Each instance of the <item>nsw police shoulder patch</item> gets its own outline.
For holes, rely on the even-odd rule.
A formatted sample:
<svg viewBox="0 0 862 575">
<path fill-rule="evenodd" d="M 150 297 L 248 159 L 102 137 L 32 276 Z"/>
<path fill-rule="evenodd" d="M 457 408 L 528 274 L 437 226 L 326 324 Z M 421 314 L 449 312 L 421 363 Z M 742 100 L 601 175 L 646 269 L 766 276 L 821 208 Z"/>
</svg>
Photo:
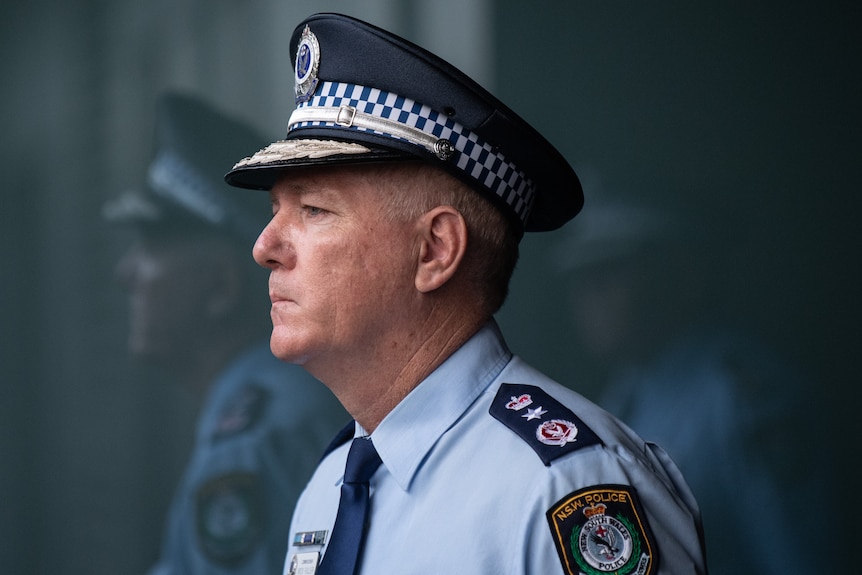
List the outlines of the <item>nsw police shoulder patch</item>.
<svg viewBox="0 0 862 575">
<path fill-rule="evenodd" d="M 503 383 L 489 409 L 490 414 L 517 434 L 533 448 L 547 467 L 553 460 L 573 451 L 601 442 L 594 432 L 589 428 L 569 409 L 538 387 L 530 385 Z"/>
<path fill-rule="evenodd" d="M 574 492 L 559 501 L 547 511 L 547 517 L 556 548 L 566 575 L 602 575 L 608 573 L 619 575 L 650 575 L 658 572 L 658 556 L 655 542 L 633 488 L 625 485 L 597 485 Z"/>
</svg>

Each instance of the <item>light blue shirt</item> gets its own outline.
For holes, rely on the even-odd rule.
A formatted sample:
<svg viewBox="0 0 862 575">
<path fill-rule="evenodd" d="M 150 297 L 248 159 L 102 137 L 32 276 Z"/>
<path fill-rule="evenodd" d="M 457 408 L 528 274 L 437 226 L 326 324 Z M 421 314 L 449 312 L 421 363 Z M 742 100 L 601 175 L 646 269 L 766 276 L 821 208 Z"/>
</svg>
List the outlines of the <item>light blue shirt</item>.
<svg viewBox="0 0 862 575">
<path fill-rule="evenodd" d="M 434 573 L 463 573 L 473 575 L 543 575 L 566 573 L 546 513 L 574 492 L 595 486 L 622 486 L 636 494 L 652 536 L 659 567 L 654 573 L 705 573 L 696 503 L 674 465 L 659 448 L 645 443 L 619 421 L 578 394 L 546 377 L 509 352 L 495 323 L 491 322 L 459 349 L 386 416 L 371 436 L 383 463 L 372 478 L 370 519 L 360 571 L 365 574 L 427 575 Z M 601 443 L 575 449 L 545 465 L 529 443 L 488 412 L 503 383 L 536 385 L 569 409 L 600 438 Z M 291 534 L 331 531 L 335 519 L 348 447 L 345 443 L 321 462 L 301 497 L 292 520 Z M 294 554 L 327 551 L 324 545 L 289 546 L 284 572 L 289 574 Z M 356 435 L 366 433 L 357 426 Z"/>
</svg>

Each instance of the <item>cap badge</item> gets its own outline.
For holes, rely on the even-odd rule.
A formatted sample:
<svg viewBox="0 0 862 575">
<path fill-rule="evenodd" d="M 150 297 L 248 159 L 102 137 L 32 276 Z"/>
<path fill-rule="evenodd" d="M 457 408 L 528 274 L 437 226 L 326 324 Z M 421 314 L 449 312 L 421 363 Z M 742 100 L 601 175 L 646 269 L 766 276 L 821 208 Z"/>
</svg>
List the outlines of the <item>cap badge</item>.
<svg viewBox="0 0 862 575">
<path fill-rule="evenodd" d="M 311 98 L 318 83 L 317 75 L 320 57 L 320 50 L 317 38 L 306 25 L 301 35 L 296 55 L 295 70 L 295 87 L 296 103 L 306 102 Z"/>
</svg>

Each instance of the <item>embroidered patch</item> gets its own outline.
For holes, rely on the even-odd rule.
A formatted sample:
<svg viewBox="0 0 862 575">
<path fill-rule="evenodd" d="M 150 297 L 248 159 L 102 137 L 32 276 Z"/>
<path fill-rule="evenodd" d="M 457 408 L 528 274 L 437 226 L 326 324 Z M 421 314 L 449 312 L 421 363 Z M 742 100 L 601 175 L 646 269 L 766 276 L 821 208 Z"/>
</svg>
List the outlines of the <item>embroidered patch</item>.
<svg viewBox="0 0 862 575">
<path fill-rule="evenodd" d="M 563 446 L 568 443 L 571 443 L 577 440 L 578 430 L 577 426 L 573 423 L 569 421 L 558 419 L 553 419 L 540 424 L 536 432 L 537 439 L 544 444 L 549 445 Z"/>
<path fill-rule="evenodd" d="M 538 387 L 520 384 L 502 384 L 488 412 L 516 433 L 534 449 L 546 466 L 550 465 L 553 460 L 573 451 L 601 442 L 594 432 L 589 428 L 569 409 Z"/>
<path fill-rule="evenodd" d="M 260 540 L 263 529 L 263 510 L 260 480 L 257 475 L 249 473 L 232 473 L 212 480 L 199 489 L 196 495 L 196 523 L 199 542 L 206 555 L 216 562 L 230 564 L 235 563 L 249 554 Z"/>
<path fill-rule="evenodd" d="M 597 575 L 611 573 L 618 575 L 650 575 L 658 572 L 658 557 L 656 547 L 644 513 L 637 500 L 634 488 L 622 485 L 599 485 L 573 492 L 555 504 L 546 514 L 552 535 L 566 575 Z"/>
<path fill-rule="evenodd" d="M 244 431 L 252 427 L 261 418 L 269 396 L 269 391 L 257 386 L 247 386 L 235 394 L 226 404 L 220 414 L 214 430 L 214 438 L 220 438 L 230 436 Z"/>
</svg>

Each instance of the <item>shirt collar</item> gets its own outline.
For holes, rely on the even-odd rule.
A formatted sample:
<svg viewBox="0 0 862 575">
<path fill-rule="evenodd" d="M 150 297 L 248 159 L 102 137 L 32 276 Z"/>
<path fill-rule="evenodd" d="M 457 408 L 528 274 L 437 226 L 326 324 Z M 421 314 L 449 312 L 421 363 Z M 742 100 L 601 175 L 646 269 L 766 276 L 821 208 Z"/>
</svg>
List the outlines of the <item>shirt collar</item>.
<svg viewBox="0 0 862 575">
<path fill-rule="evenodd" d="M 428 453 L 442 435 L 454 424 L 503 369 L 513 356 L 506 345 L 495 321 L 491 320 L 424 380 L 385 417 L 371 437 L 384 465 L 402 489 L 407 490 L 412 480 Z M 357 424 L 357 435 L 364 435 L 364 431 Z"/>
</svg>

